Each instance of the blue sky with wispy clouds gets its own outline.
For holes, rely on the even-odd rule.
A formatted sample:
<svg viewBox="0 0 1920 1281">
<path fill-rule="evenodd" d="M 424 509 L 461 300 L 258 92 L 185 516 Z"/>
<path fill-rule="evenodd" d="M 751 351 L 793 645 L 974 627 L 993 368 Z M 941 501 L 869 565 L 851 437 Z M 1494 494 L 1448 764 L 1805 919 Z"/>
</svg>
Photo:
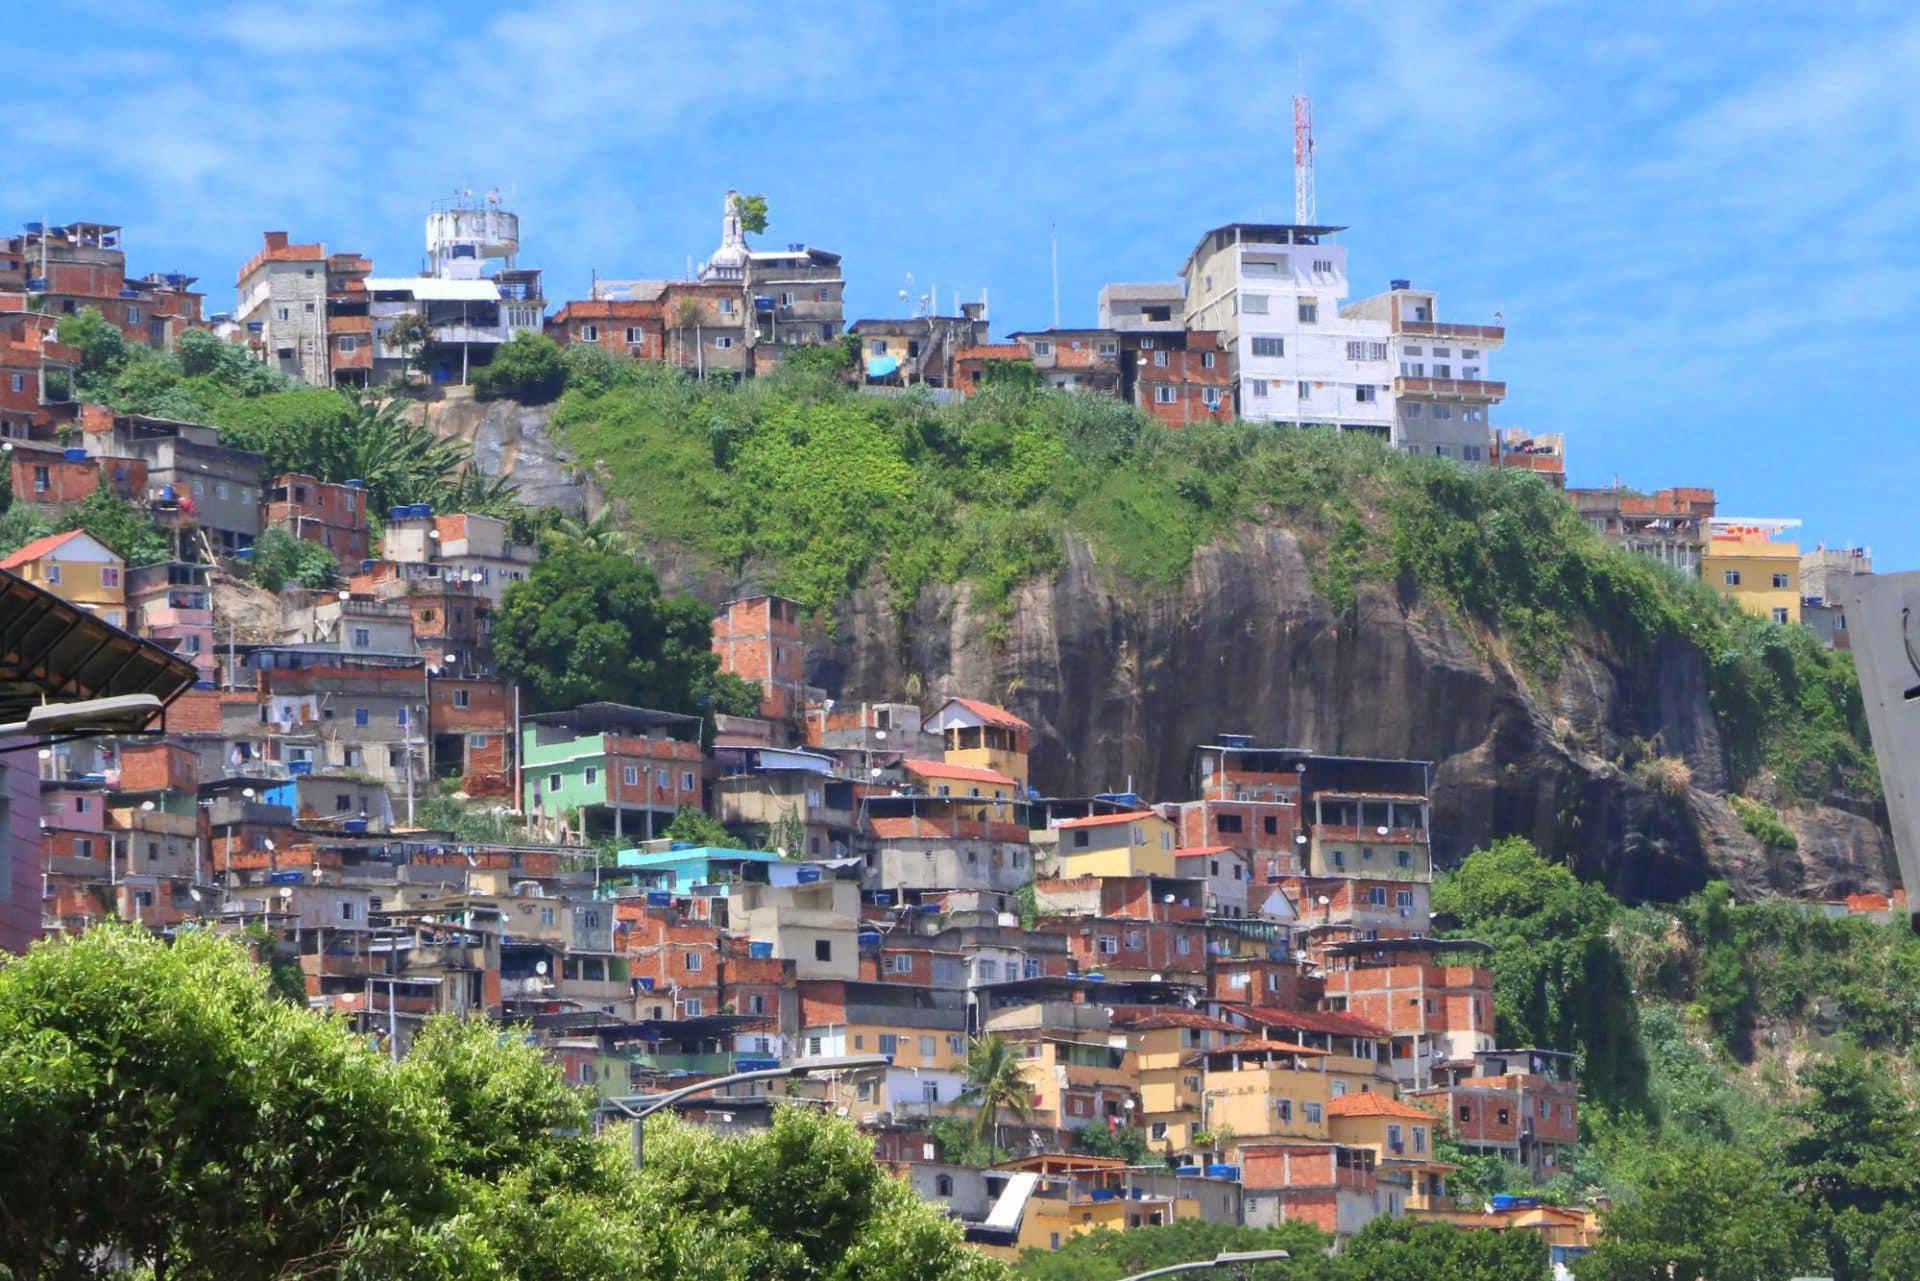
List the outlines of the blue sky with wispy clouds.
<svg viewBox="0 0 1920 1281">
<path fill-rule="evenodd" d="M 1209 3 L 684 4 L 530 0 L 423 5 L 354 0 L 215 5 L 70 0 L 10 14 L 11 108 L 0 117 L 0 218 L 122 222 L 134 268 L 199 273 L 214 308 L 233 305 L 233 274 L 269 227 L 371 254 L 384 272 L 418 269 L 424 207 L 460 187 L 507 189 L 523 218 L 524 263 L 545 267 L 550 298 L 584 295 L 590 276 L 677 276 L 715 244 L 721 195 L 729 185 L 769 195 L 772 241 L 805 240 L 845 254 L 850 316 L 897 313 L 899 288 L 991 296 L 996 333 L 1050 320 L 1049 225 L 1058 224 L 1063 321 L 1090 323 L 1102 281 L 1171 278 L 1204 228 L 1230 221 L 1291 216 L 1291 97 L 1304 76 L 1315 103 L 1321 219 L 1345 225 L 1357 295 L 1402 275 L 1440 291 L 1444 316 L 1474 322 L 1504 313 L 1510 341 L 1493 368 L 1511 387 L 1498 422 L 1567 433 L 1574 483 L 1711 484 L 1730 514 L 1805 517 L 1807 540 L 1871 542 L 1883 570 L 1920 565 L 1915 404 L 1901 389 L 1914 363 L 1903 327 L 1920 300 L 1920 11 L 1903 4 Z"/>
</svg>

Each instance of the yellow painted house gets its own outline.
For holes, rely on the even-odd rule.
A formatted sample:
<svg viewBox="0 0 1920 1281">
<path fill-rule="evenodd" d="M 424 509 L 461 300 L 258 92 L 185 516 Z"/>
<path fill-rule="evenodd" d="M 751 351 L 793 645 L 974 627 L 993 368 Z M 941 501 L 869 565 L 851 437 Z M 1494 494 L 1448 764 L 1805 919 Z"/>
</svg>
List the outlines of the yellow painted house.
<svg viewBox="0 0 1920 1281">
<path fill-rule="evenodd" d="M 32 541 L 0 562 L 1 567 L 117 627 L 125 627 L 124 559 L 84 530 L 73 530 Z"/>
<path fill-rule="evenodd" d="M 944 760 L 949 764 L 988 770 L 1011 777 L 1022 790 L 1029 781 L 1030 724 L 1001 707 L 977 700 L 952 697 L 924 725 L 924 731 L 940 736 Z"/>
<path fill-rule="evenodd" d="M 1801 556 L 1798 543 L 1781 540 L 1778 535 L 1801 524 L 1798 520 L 1743 518 L 1714 518 L 1710 523 L 1710 537 L 1701 561 L 1702 582 L 1753 614 L 1781 623 L 1800 622 L 1801 594 Z"/>
<path fill-rule="evenodd" d="M 1123 1026 L 1138 1081 L 1140 1113 L 1137 1123 L 1146 1133 L 1151 1149 L 1159 1155 L 1179 1155 L 1194 1152 L 1193 1133 L 1202 1128 L 1202 1072 L 1195 1058 L 1248 1033 L 1229 1023 L 1192 1010 L 1170 1010 L 1138 1016 Z"/>
<path fill-rule="evenodd" d="M 1101 877 L 1176 876 L 1176 837 L 1174 825 L 1153 812 L 1141 811 L 1065 820 L 1056 824 L 1058 877 L 1070 878 L 1089 876 Z"/>
<path fill-rule="evenodd" d="M 1292 1042 L 1259 1039 L 1236 1042 L 1201 1055 L 1204 1128 L 1217 1138 L 1229 1130 L 1233 1139 L 1221 1146 L 1232 1148 L 1240 1143 L 1281 1139 L 1323 1141 L 1331 1139 L 1327 1106 L 1336 1098 L 1375 1091 L 1393 1092 L 1392 1082 L 1382 1079 L 1370 1064 Z"/>
</svg>

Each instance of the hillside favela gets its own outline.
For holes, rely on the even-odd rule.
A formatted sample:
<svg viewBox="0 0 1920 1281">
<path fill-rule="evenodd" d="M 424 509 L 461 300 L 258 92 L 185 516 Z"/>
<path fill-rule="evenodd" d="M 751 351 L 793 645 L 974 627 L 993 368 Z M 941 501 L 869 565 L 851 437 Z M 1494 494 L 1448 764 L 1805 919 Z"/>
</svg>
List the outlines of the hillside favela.
<svg viewBox="0 0 1920 1281">
<path fill-rule="evenodd" d="M 1920 666 L 1906 620 L 1920 603 L 1897 348 L 1828 328 L 1841 313 L 1896 334 L 1874 302 L 1911 277 L 1912 17 L 1745 14 L 1743 69 L 1702 67 L 1696 16 L 1537 15 L 1470 37 L 1485 18 L 1191 13 L 654 13 L 600 5 L 223 10 L 204 28 L 108 3 L 106 24 L 42 14 L 22 38 L 58 67 L 140 67 L 141 92 L 90 118 L 98 147 L 31 108 L 8 124 L 0 263 L 0 1279 L 1094 1281 L 1191 1273 L 1254 1281 L 1907 1281 L 1920 1275 L 1920 804 Z M 470 97 L 481 69 L 533 96 L 488 138 Z M 1836 189 L 1785 159 L 1798 150 L 1853 171 Z"/>
</svg>

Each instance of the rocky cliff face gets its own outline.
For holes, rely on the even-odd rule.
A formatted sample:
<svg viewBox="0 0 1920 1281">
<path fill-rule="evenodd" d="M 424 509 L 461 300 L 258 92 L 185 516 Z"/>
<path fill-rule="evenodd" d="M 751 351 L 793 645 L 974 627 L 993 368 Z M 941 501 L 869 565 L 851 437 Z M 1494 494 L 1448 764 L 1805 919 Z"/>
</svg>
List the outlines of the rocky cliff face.
<svg viewBox="0 0 1920 1281">
<path fill-rule="evenodd" d="M 548 428 L 550 406 L 523 406 L 510 401 L 477 401 L 464 388 L 451 390 L 426 406 L 426 423 L 439 434 L 467 443 L 478 468 L 486 474 L 507 476 L 518 487 L 523 502 L 536 508 L 551 505 L 571 513 L 596 511 L 602 502 L 597 486 L 553 438 Z"/>
<path fill-rule="evenodd" d="M 1059 795 L 1132 788 L 1156 798 L 1188 795 L 1190 748 L 1225 731 L 1338 754 L 1403 757 L 1435 762 L 1435 853 L 1447 864 L 1489 838 L 1516 833 L 1572 859 L 1582 875 L 1630 898 L 1671 898 L 1722 876 L 1746 894 L 1767 889 L 1819 898 L 1886 886 L 1892 857 L 1883 822 L 1820 806 L 1784 815 L 1800 838 L 1797 852 L 1767 851 L 1743 830 L 1722 796 L 1728 780 L 1700 653 L 1676 641 L 1651 652 L 1623 652 L 1599 629 L 1570 648 L 1551 680 L 1532 682 L 1503 658 L 1497 638 L 1457 621 L 1431 602 L 1378 585 L 1364 589 L 1353 618 L 1337 618 L 1313 589 L 1300 543 L 1285 529 L 1251 525 L 1234 542 L 1202 549 L 1178 591 L 1152 593 L 1107 582 L 1085 544 L 1073 541 L 1061 573 L 1023 588 L 1005 641 L 992 641 L 962 587 L 930 592 L 902 617 L 880 587 L 853 593 L 813 637 L 810 680 L 846 698 L 910 697 L 927 704 L 957 693 L 997 698 L 1035 725 L 1035 785 Z M 1650 753 L 1686 763 L 1661 779 L 1627 766 Z"/>
</svg>

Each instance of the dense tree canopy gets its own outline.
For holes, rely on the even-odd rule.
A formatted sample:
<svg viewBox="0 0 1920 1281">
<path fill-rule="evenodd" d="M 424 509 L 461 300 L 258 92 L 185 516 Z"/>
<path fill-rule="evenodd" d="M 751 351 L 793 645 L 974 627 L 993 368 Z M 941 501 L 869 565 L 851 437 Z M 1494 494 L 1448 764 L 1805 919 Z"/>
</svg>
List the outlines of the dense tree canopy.
<svg viewBox="0 0 1920 1281">
<path fill-rule="evenodd" d="M 663 596 L 651 571 L 631 557 L 598 551 L 577 542 L 555 545 L 522 580 L 510 586 L 492 624 L 499 670 L 527 688 L 540 709 L 564 708 L 594 701 L 611 701 L 675 712 L 757 714 L 758 688 L 718 670 L 718 658 L 711 649 L 711 609 L 689 595 Z"/>
<path fill-rule="evenodd" d="M 847 1122 L 812 1109 L 781 1108 L 769 1133 L 735 1140 L 661 1116 L 650 1123 L 647 1167 L 635 1173 L 624 1141 L 594 1135 L 586 1095 L 569 1087 L 529 1041 L 477 1020 L 430 1021 L 398 1064 L 372 1049 L 345 1024 L 272 997 L 265 972 L 234 942 L 190 930 L 170 945 L 132 928 L 106 926 L 0 964 L 0 1276 L 81 1279 L 144 1266 L 156 1279 L 415 1278 L 431 1281 L 629 1281 L 727 1281 L 750 1276 L 776 1281 L 992 1281 L 1003 1269 L 963 1245 L 957 1227 L 876 1165 L 867 1141 Z"/>
<path fill-rule="evenodd" d="M 1605 1238 L 1591 1256 L 1573 1265 L 1578 1281 L 1636 1281 L 1665 1276 L 1780 1281 L 1801 1273 L 1814 1255 L 1801 1206 L 1781 1187 L 1761 1156 L 1731 1148 L 1709 1149 L 1680 1148 L 1658 1154 L 1642 1187 L 1604 1216 Z"/>
<path fill-rule="evenodd" d="M 265 530 L 255 542 L 250 567 L 251 577 L 268 591 L 277 592 L 289 584 L 312 589 L 333 587 L 340 579 L 340 566 L 336 557 L 322 545 L 296 536 L 280 527 Z"/>
<path fill-rule="evenodd" d="M 1629 983 L 1607 934 L 1616 905 L 1601 887 L 1581 883 L 1565 868 L 1549 863 L 1523 838 L 1509 838 L 1471 854 L 1460 867 L 1434 887 L 1433 909 L 1459 917 L 1462 935 L 1491 943 L 1499 1043 L 1583 1053 L 1583 1087 L 1608 1105 L 1644 1109 L 1646 1097 L 1646 1065 L 1638 1042 Z"/>
<path fill-rule="evenodd" d="M 471 380 L 476 396 L 481 399 L 511 398 L 525 404 L 544 404 L 557 398 L 565 388 L 566 370 L 559 345 L 545 335 L 529 330 L 522 330 L 498 349 L 489 363 L 474 371 Z"/>
</svg>

